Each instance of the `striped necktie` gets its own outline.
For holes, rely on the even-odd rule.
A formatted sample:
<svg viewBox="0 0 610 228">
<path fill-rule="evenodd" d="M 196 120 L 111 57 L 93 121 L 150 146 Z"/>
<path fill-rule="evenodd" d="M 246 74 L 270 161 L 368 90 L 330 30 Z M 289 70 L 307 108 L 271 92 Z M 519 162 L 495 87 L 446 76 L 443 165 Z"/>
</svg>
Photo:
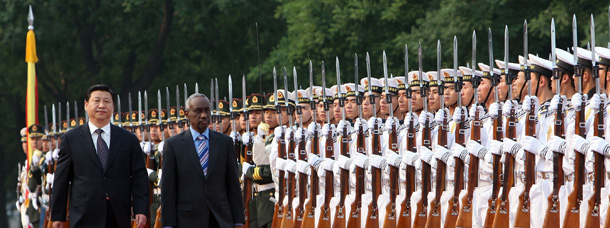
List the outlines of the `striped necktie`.
<svg viewBox="0 0 610 228">
<path fill-rule="evenodd" d="M 208 160 L 209 153 L 209 149 L 204 135 L 201 135 L 197 137 L 198 142 L 199 140 L 199 145 L 197 149 L 197 151 L 200 163 L 203 170 L 204 175 L 207 176 Z"/>
</svg>

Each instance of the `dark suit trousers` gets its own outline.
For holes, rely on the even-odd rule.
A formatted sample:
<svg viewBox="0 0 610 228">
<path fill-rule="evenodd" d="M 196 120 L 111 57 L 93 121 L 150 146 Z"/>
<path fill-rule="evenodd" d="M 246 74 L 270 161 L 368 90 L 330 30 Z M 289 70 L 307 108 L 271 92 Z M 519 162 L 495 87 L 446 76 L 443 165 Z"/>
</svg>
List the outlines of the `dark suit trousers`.
<svg viewBox="0 0 610 228">
<path fill-rule="evenodd" d="M 106 222 L 105 227 L 108 228 L 118 228 L 117 220 L 116 220 L 112 206 L 109 200 L 107 200 L 107 209 Z"/>
</svg>

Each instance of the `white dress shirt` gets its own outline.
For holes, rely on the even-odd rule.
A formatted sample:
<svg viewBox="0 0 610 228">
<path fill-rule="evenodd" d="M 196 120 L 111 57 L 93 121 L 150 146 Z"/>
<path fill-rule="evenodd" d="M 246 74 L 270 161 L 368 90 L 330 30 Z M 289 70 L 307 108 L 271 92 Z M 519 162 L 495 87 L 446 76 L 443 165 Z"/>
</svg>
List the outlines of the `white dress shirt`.
<svg viewBox="0 0 610 228">
<path fill-rule="evenodd" d="M 101 128 L 103 131 L 102 135 L 101 136 L 102 138 L 105 142 L 108 147 L 109 150 L 110 146 L 110 129 L 111 131 L 110 123 L 107 124 Z M 92 140 L 97 154 L 97 145 L 98 133 L 94 132 L 99 128 L 90 122 L 88 122 L 88 123 L 90 130 Z"/>
</svg>

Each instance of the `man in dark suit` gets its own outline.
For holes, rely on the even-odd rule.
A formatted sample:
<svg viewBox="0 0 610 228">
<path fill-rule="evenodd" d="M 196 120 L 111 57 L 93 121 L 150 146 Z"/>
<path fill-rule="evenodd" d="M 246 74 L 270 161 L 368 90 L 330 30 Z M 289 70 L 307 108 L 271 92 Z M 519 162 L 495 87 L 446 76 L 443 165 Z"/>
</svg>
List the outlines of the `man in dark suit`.
<svg viewBox="0 0 610 228">
<path fill-rule="evenodd" d="M 109 123 L 114 107 L 114 92 L 106 85 L 94 85 L 88 89 L 85 104 L 85 109 L 89 118 L 88 124 L 77 127 L 65 133 L 61 141 L 58 161 L 55 173 L 51 205 L 53 227 L 63 227 L 66 215 L 69 196 L 69 205 L 70 227 L 130 227 L 132 207 L 138 227 L 144 227 L 147 219 L 149 192 L 143 154 L 136 136 L 129 132 Z"/>
<path fill-rule="evenodd" d="M 231 138 L 218 132 L 209 130 L 210 112 L 210 101 L 205 95 L 196 93 L 190 96 L 186 102 L 186 115 L 191 124 L 189 129 L 168 139 L 164 146 L 161 180 L 162 221 L 164 227 L 241 227 L 245 220 L 243 205 L 237 170 L 237 162 Z"/>
</svg>

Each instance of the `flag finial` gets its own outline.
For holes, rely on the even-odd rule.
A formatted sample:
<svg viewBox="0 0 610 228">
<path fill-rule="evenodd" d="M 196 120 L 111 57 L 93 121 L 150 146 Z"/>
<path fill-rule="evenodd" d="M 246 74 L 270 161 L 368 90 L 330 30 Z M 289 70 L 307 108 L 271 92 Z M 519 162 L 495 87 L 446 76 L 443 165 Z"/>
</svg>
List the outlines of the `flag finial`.
<svg viewBox="0 0 610 228">
<path fill-rule="evenodd" d="M 28 17 L 27 19 L 29 24 L 28 29 L 28 30 L 32 30 L 34 29 L 33 25 L 34 21 L 34 17 L 31 5 L 29 5 L 29 10 Z"/>
</svg>

